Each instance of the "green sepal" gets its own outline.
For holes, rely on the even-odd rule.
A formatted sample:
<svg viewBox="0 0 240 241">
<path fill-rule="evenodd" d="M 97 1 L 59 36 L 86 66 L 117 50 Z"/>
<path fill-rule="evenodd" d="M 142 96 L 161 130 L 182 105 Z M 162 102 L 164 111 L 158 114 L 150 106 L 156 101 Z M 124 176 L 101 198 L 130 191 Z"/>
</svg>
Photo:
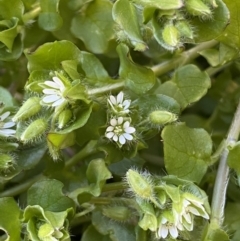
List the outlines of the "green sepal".
<svg viewBox="0 0 240 241">
<path fill-rule="evenodd" d="M 164 144 L 164 156 L 165 166 L 169 174 L 175 175 L 179 177 L 199 183 L 206 172 L 209 165 L 211 161 L 212 145 L 212 141 L 208 133 L 203 129 L 194 129 L 188 128 L 184 123 L 180 123 L 176 125 L 169 125 L 164 128 L 162 132 L 162 136 Z"/>
<path fill-rule="evenodd" d="M 113 11 L 112 12 L 114 21 L 119 25 L 119 32 L 117 32 L 118 39 L 122 42 L 127 43 L 129 42 L 131 46 L 133 46 L 135 50 L 139 51 L 143 51 L 147 49 L 147 46 L 142 37 L 138 20 L 137 11 L 135 7 L 130 1 L 126 0 L 118 0 L 114 3 L 113 7 Z"/>
<path fill-rule="evenodd" d="M 0 198 L 0 213 L 1 211 L 0 220 L 0 228 L 1 232 L 3 230 L 7 237 L 5 240 L 8 241 L 19 241 L 21 240 L 20 236 L 21 230 L 20 215 L 21 213 L 20 209 L 15 201 L 13 197 L 2 197 L 4 198 Z"/>
<path fill-rule="evenodd" d="M 157 184 L 154 189 L 157 194 L 159 190 L 160 192 L 160 196 L 161 194 L 161 190 L 164 190 L 170 199 L 174 202 L 179 202 L 180 200 L 180 188 L 172 185 L 163 184 L 159 186 Z"/>
<path fill-rule="evenodd" d="M 119 55 L 120 61 L 120 67 L 119 72 L 120 78 L 124 80 L 125 82 L 125 86 L 137 94 L 144 94 L 154 86 L 156 78 L 152 70 L 148 68 L 141 66 L 137 65 L 133 63 L 129 54 L 129 50 L 127 46 L 123 44 L 121 44 L 117 47 L 117 51 Z"/>
<path fill-rule="evenodd" d="M 100 195 L 103 187 L 106 181 L 107 180 L 111 178 L 112 176 L 111 172 L 107 169 L 106 165 L 103 159 L 95 159 L 90 162 L 88 166 L 86 174 L 88 182 L 88 185 L 77 189 L 70 194 L 70 198 L 77 199 L 80 204 L 87 202 L 91 199 L 92 196 L 96 197 Z"/>
<path fill-rule="evenodd" d="M 185 5 L 186 10 L 190 15 L 197 16 L 201 17 L 206 18 L 206 17 L 211 18 L 211 14 L 212 14 L 210 7 L 207 5 L 201 0 L 186 0 Z"/>
<path fill-rule="evenodd" d="M 7 141 L 9 142 L 7 142 L 4 140 L 0 140 L 0 152 L 7 152 L 15 150 L 20 145 L 17 143 Z"/>
<path fill-rule="evenodd" d="M 67 147 L 69 147 L 75 144 L 75 133 L 73 132 L 68 133 L 64 134 L 54 133 L 55 132 L 50 132 L 47 134 L 47 138 L 49 142 L 50 142 L 52 146 L 58 150 L 63 149 Z"/>
</svg>

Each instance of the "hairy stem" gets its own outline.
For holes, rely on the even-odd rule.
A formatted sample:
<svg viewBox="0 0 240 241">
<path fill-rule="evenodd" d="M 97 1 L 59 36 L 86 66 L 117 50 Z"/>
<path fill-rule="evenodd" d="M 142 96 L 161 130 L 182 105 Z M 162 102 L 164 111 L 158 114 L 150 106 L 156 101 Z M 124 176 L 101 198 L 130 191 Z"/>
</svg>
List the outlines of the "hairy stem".
<svg viewBox="0 0 240 241">
<path fill-rule="evenodd" d="M 211 224 L 215 226 L 219 227 L 222 225 L 224 218 L 224 211 L 226 196 L 227 187 L 229 179 L 229 168 L 227 164 L 228 153 L 229 153 L 227 146 L 230 144 L 235 144 L 238 139 L 240 132 L 240 100 L 237 109 L 227 136 L 225 148 L 224 148 L 220 158 L 220 161 L 218 169 L 214 187 L 212 202 L 212 211 Z"/>
<path fill-rule="evenodd" d="M 158 76 L 159 76 L 166 73 L 171 70 L 174 69 L 178 68 L 178 67 L 188 63 L 199 56 L 199 52 L 203 50 L 208 49 L 215 46 L 218 42 L 214 40 L 210 40 L 212 41 L 205 42 L 196 46 L 197 47 L 192 48 L 187 51 L 183 52 L 180 56 L 169 60 L 160 64 L 156 65 L 152 67 L 153 72 Z"/>
</svg>

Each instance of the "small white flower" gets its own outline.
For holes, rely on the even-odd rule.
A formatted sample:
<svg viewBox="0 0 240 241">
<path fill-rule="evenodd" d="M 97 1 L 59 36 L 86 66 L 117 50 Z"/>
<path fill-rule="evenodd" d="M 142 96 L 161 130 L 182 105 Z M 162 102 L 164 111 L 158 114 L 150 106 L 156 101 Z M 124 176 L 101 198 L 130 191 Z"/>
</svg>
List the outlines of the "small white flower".
<svg viewBox="0 0 240 241">
<path fill-rule="evenodd" d="M 159 225 L 158 232 L 158 237 L 161 238 L 165 239 L 168 235 L 169 233 L 173 239 L 176 239 L 178 236 L 178 229 L 176 224 L 172 222 L 171 222 L 167 219 L 164 217 L 163 216 Z"/>
<path fill-rule="evenodd" d="M 64 97 L 63 94 L 66 88 L 64 85 L 64 83 L 56 76 L 52 78 L 54 80 L 52 81 L 46 80 L 44 83 L 48 88 L 43 89 L 43 93 L 45 94 L 42 100 L 43 103 L 46 104 L 53 106 L 51 107 L 56 107 L 61 105 L 62 104 L 67 101 Z"/>
<path fill-rule="evenodd" d="M 124 95 L 122 91 L 116 96 L 116 97 L 112 95 L 109 96 L 108 102 L 114 112 L 114 113 L 119 114 L 127 114 L 131 111 L 129 109 L 131 102 L 131 100 L 124 100 Z"/>
<path fill-rule="evenodd" d="M 201 200 L 194 196 L 193 198 L 192 195 L 188 194 L 186 194 L 182 202 L 182 209 L 179 220 L 180 224 L 189 231 L 192 231 L 193 229 L 193 224 L 194 216 L 200 216 L 206 219 L 209 219 L 209 216 L 205 209 Z"/>
<path fill-rule="evenodd" d="M 136 132 L 135 128 L 130 126 L 130 122 L 128 121 L 123 122 L 123 117 L 118 117 L 118 119 L 113 118 L 113 119 L 110 120 L 110 124 L 112 124 L 106 129 L 106 133 L 105 135 L 108 139 L 112 139 L 116 142 L 118 142 L 122 145 L 126 143 L 127 140 L 131 141 L 132 139 L 133 141 L 133 136 L 132 134 Z"/>
<path fill-rule="evenodd" d="M 0 115 L 0 136 L 6 137 L 15 136 L 13 135 L 17 132 L 15 130 L 11 129 L 10 128 L 14 126 L 15 126 L 15 122 L 10 121 L 6 121 L 7 118 L 9 117 L 10 113 L 11 112 L 7 111 Z"/>
</svg>

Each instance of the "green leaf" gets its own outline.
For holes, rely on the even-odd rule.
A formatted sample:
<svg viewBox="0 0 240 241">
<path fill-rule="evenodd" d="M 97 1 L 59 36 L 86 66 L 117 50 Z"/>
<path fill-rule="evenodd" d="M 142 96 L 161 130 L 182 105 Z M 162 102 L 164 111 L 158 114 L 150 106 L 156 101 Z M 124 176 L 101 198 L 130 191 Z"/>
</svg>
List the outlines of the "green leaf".
<svg viewBox="0 0 240 241">
<path fill-rule="evenodd" d="M 206 49 L 204 50 L 199 52 L 199 54 L 206 58 L 209 64 L 213 67 L 215 67 L 219 65 L 220 64 L 219 61 L 219 51 L 216 49 Z"/>
<path fill-rule="evenodd" d="M 36 164 L 37 165 L 44 155 L 47 149 L 46 145 L 44 144 L 39 144 L 41 145 L 36 145 L 32 147 L 25 148 L 21 150 L 18 151 L 18 158 L 17 163 L 20 168 L 24 170 L 28 170 L 33 168 Z"/>
<path fill-rule="evenodd" d="M 95 229 L 93 225 L 89 225 L 87 229 L 85 230 L 81 239 L 81 241 L 91 241 L 95 240 L 102 241 L 113 241 L 107 236 L 105 236 L 101 234 Z"/>
<path fill-rule="evenodd" d="M 15 18 L 21 19 L 22 15 L 24 11 L 24 6 L 21 0 L 0 0 L 0 7 L 1 5 L 0 12 L 0 18 L 3 19 L 11 19 L 13 17 L 17 17 Z"/>
<path fill-rule="evenodd" d="M 107 51 L 108 45 L 109 40 L 113 39 L 114 35 L 113 28 L 114 28 L 114 24 L 111 13 L 112 11 L 112 3 L 107 0 L 96 0 L 89 3 L 84 11 L 79 13 L 76 17 L 73 18 L 72 22 L 71 31 L 75 36 L 83 41 L 87 49 L 95 53 L 103 53 Z"/>
<path fill-rule="evenodd" d="M 60 182 L 56 180 L 52 179 L 46 179 L 48 180 L 43 180 L 36 183 L 32 185 L 28 191 L 27 204 L 30 205 L 38 205 L 42 207 L 45 211 L 58 212 L 64 211 L 69 208 L 74 208 L 74 202 L 68 197 L 62 193 L 63 184 Z"/>
<path fill-rule="evenodd" d="M 119 74 L 121 79 L 125 80 L 125 86 L 137 94 L 144 94 L 154 86 L 156 78 L 152 70 L 142 66 L 137 65 L 133 63 L 129 54 L 129 50 L 127 46 L 123 44 L 121 44 L 117 47 L 117 51 L 119 55 L 120 61 L 120 65 Z"/>
<path fill-rule="evenodd" d="M 0 214 L 1 212 L 0 219 L 0 229 L 6 232 L 7 237 L 6 241 L 20 241 L 21 226 L 19 218 L 20 218 L 20 210 L 17 204 L 14 199 L 15 198 L 9 197 L 3 197 L 5 198 L 0 198 Z"/>
<path fill-rule="evenodd" d="M 234 48 L 240 49 L 240 23 L 239 14 L 240 2 L 238 1 L 224 0 L 224 2 L 227 6 L 227 7 L 230 12 L 230 19 L 229 24 L 224 32 L 218 39 L 219 40 L 225 44 L 230 46 Z"/>
<path fill-rule="evenodd" d="M 164 143 L 164 156 L 165 166 L 167 170 L 170 175 L 175 175 L 179 177 L 199 183 L 206 172 L 209 164 L 211 160 L 212 146 L 212 142 L 210 137 L 208 133 L 203 129 L 192 129 L 187 127 L 184 123 L 181 123 L 177 125 L 169 125 L 164 128 L 162 132 L 162 136 Z"/>
<path fill-rule="evenodd" d="M 110 82 L 111 80 L 107 72 L 100 61 L 99 60 L 96 56 L 90 53 L 84 52 L 82 52 L 81 59 L 80 58 L 81 66 L 82 68 L 85 73 L 87 80 L 87 82 L 96 86 L 101 86 L 103 82 Z"/>
<path fill-rule="evenodd" d="M 138 21 L 137 11 L 134 5 L 128 0 L 117 0 L 114 4 L 112 13 L 114 21 L 119 25 L 119 30 L 118 37 L 123 43 L 125 39 L 130 42 L 134 49 L 139 51 L 143 51 L 147 49 L 147 45 L 146 44 L 143 40 L 141 33 L 140 28 Z"/>
<path fill-rule="evenodd" d="M 86 124 L 82 127 L 77 130 L 76 135 L 76 141 L 80 146 L 87 142 L 87 141 L 94 140 L 98 140 L 100 136 L 99 129 L 101 127 L 105 125 L 106 121 L 106 114 L 103 108 L 102 108 L 96 104 L 93 106 L 93 110 Z"/>
<path fill-rule="evenodd" d="M 98 197 L 101 193 L 102 188 L 106 181 L 112 177 L 111 173 L 107 168 L 103 159 L 95 159 L 90 162 L 88 167 L 87 170 L 86 174 L 88 182 L 88 186 L 76 189 L 76 190 L 72 192 L 70 196 L 74 198 L 74 199 L 77 198 L 79 203 L 83 203 L 88 201 L 90 200 L 92 196 Z"/>
<path fill-rule="evenodd" d="M 237 142 L 232 149 L 229 150 L 228 159 L 227 159 L 229 167 L 235 170 L 238 175 L 240 175 L 240 164 L 239 160 L 240 150 L 240 142 Z"/>
<path fill-rule="evenodd" d="M 59 0 L 50 0 L 52 1 L 44 0 L 40 0 L 41 13 L 39 15 L 38 21 L 39 27 L 47 31 L 55 31 L 59 29 L 62 25 L 62 19 L 58 12 L 58 10 Z"/>
<path fill-rule="evenodd" d="M 145 7 L 152 7 L 158 9 L 167 10 L 174 9 L 178 9 L 182 7 L 183 5 L 183 1 L 181 0 L 163 0 L 159 1 L 153 0 L 134 0 L 137 4 L 141 4 Z"/>
<path fill-rule="evenodd" d="M 99 232 L 104 235 L 109 235 L 110 239 L 113 241 L 121 241 L 125 240 L 130 241 L 136 241 L 135 233 L 134 230 L 133 226 L 131 226 L 128 224 L 123 224 L 115 222 L 114 222 L 110 219 L 107 218 L 102 215 L 100 211 L 95 211 L 97 212 L 93 212 L 92 217 L 92 223 L 98 232 Z"/>
<path fill-rule="evenodd" d="M 197 101 L 201 98 L 206 94 L 208 89 L 211 85 L 211 81 L 207 73 L 203 72 L 194 65 L 186 65 L 176 70 L 172 80 L 168 81 L 161 85 L 158 92 L 169 96 L 173 98 L 178 101 L 178 102 L 182 108 L 183 109 L 189 105 L 189 104 Z"/>
<path fill-rule="evenodd" d="M 62 67 L 67 74 L 69 75 L 72 80 L 80 79 L 80 75 L 78 71 L 78 61 L 76 60 L 66 60 L 61 62 Z"/>
<path fill-rule="evenodd" d="M 12 61 L 17 59 L 21 56 L 23 49 L 23 45 L 22 38 L 20 34 L 18 34 L 15 38 L 12 47 L 11 52 L 9 51 L 7 47 L 3 48 L 0 48 L 0 60 L 5 61 Z"/>
<path fill-rule="evenodd" d="M 61 41 L 56 41 L 52 43 L 46 43 L 42 45 L 34 52 L 33 53 L 25 52 L 25 54 L 28 60 L 28 69 L 30 73 L 34 71 L 35 70 L 59 70 L 61 67 L 61 62 L 67 60 L 78 60 L 80 56 L 81 52 L 80 51 L 73 43 L 68 41 L 63 40 Z"/>
<path fill-rule="evenodd" d="M 221 0 L 216 0 L 218 7 L 213 9 L 213 15 L 210 19 L 203 21 L 201 18 L 197 17 L 197 16 L 191 19 L 191 23 L 194 27 L 196 32 L 196 37 L 194 38 L 195 42 L 202 42 L 214 39 L 220 36 L 223 32 L 229 22 L 229 11 L 227 7 L 223 1 Z"/>
<path fill-rule="evenodd" d="M 5 105 L 4 106 L 8 107 L 6 106 L 12 106 L 14 105 L 13 100 L 13 98 L 9 92 L 10 91 L 8 91 L 4 88 L 0 86 L 0 104 L 1 102 Z"/>
<path fill-rule="evenodd" d="M 14 17 L 9 20 L 4 20 L 0 21 L 0 28 L 5 30 L 0 32 L 0 42 L 1 42 L 6 45 L 6 46 L 9 50 L 11 53 L 13 45 L 15 38 L 17 35 L 18 34 L 17 27 L 19 19 Z"/>
<path fill-rule="evenodd" d="M 156 95 L 151 94 L 147 96 L 142 96 L 133 103 L 137 105 L 138 105 L 140 110 L 141 110 L 141 115 L 144 116 L 148 116 L 152 111 L 161 110 L 165 110 L 171 112 L 175 114 L 179 114 L 180 112 L 180 106 L 176 100 L 168 96 L 160 94 L 156 94 Z"/>
</svg>

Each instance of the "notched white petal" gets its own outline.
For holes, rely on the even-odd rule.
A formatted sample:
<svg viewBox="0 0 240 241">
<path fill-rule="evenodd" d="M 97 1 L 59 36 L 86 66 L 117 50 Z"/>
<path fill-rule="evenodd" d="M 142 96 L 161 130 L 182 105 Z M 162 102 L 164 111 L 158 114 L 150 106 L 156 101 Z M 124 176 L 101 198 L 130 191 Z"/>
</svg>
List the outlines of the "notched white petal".
<svg viewBox="0 0 240 241">
<path fill-rule="evenodd" d="M 56 83 L 52 81 L 45 81 L 44 84 L 55 89 L 60 89 L 59 85 Z"/>
<path fill-rule="evenodd" d="M 2 121 L 6 119 L 8 116 L 9 118 L 10 112 L 8 111 L 4 113 L 0 116 L 0 120 Z"/>
<path fill-rule="evenodd" d="M 112 126 L 116 126 L 117 124 L 117 120 L 116 119 L 112 119 L 111 118 L 110 123 Z"/>
<path fill-rule="evenodd" d="M 114 133 L 113 132 L 109 132 L 105 134 L 106 137 L 110 139 L 114 136 Z"/>
<path fill-rule="evenodd" d="M 119 140 L 120 144 L 122 144 L 122 145 L 126 143 L 126 139 L 125 139 L 124 135 L 120 135 Z"/>
<path fill-rule="evenodd" d="M 61 97 L 57 95 L 49 95 L 45 96 L 43 99 L 42 98 L 43 102 L 47 103 L 51 103 L 56 101 L 60 99 Z"/>
</svg>

